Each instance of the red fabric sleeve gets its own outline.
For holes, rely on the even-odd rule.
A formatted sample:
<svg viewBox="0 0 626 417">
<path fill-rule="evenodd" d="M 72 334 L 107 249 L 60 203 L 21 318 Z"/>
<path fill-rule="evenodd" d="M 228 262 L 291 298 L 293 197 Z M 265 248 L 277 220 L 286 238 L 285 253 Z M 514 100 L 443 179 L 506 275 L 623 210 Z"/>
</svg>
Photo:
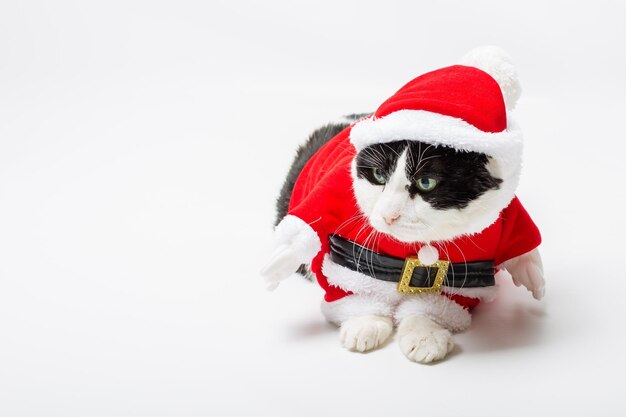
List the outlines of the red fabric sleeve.
<svg viewBox="0 0 626 417">
<path fill-rule="evenodd" d="M 350 184 L 345 183 L 345 176 L 334 176 L 330 175 L 323 178 L 299 204 L 295 205 L 289 209 L 289 214 L 296 216 L 308 223 L 317 233 L 321 242 L 321 250 L 311 263 L 311 269 L 316 275 L 319 284 L 325 291 L 325 301 L 332 302 L 351 294 L 337 287 L 330 285 L 321 271 L 324 255 L 330 252 L 328 235 L 334 232 L 340 223 L 341 214 L 340 210 L 346 206 L 346 198 L 351 198 L 350 191 Z"/>
<path fill-rule="evenodd" d="M 541 236 L 539 230 L 517 197 L 514 197 L 508 207 L 503 210 L 501 214 L 502 224 L 502 232 L 499 244 L 496 252 L 495 261 L 496 265 L 526 253 L 537 247 L 541 242 Z"/>
<path fill-rule="evenodd" d="M 308 223 L 319 236 L 321 243 L 321 250 L 311 263 L 311 270 L 316 274 L 319 285 L 326 291 L 325 299 L 328 303 L 352 294 L 329 284 L 322 273 L 322 265 L 325 254 L 329 253 L 329 244 L 328 235 L 336 231 L 343 220 L 350 218 L 355 204 L 352 189 L 352 180 L 350 174 L 350 164 L 354 156 L 354 149 L 348 142 L 348 128 L 334 138 L 317 152 L 315 156 L 307 163 L 299 176 L 292 193 L 288 214 L 293 215 Z"/>
<path fill-rule="evenodd" d="M 352 181 L 350 173 L 350 166 L 355 153 L 353 146 L 349 144 L 349 129 L 345 129 L 321 148 L 305 165 L 296 182 L 292 193 L 288 213 L 296 216 L 308 223 L 323 239 L 330 233 L 334 232 L 336 227 L 341 223 L 341 219 L 351 216 L 355 202 L 352 191 Z"/>
<path fill-rule="evenodd" d="M 341 200 L 345 198 L 345 190 L 331 178 L 325 178 L 324 181 L 318 184 L 303 197 L 303 199 L 289 208 L 288 214 L 293 215 L 298 217 L 310 225 L 318 234 L 322 241 L 331 233 L 333 232 L 339 222 L 338 217 L 339 213 L 333 208 L 341 205 Z"/>
<path fill-rule="evenodd" d="M 312 193 L 299 205 L 289 210 L 289 214 L 299 217 L 306 222 L 316 231 L 321 242 L 321 250 L 312 261 L 310 266 L 315 275 L 320 286 L 325 292 L 324 298 L 326 302 L 332 302 L 351 294 L 351 293 L 329 284 L 326 278 L 322 273 L 322 266 L 325 254 L 330 252 L 328 235 L 333 232 L 336 227 L 338 222 L 335 216 L 330 212 L 325 204 L 330 197 L 331 201 L 333 196 L 326 193 L 330 190 L 319 187 Z"/>
</svg>

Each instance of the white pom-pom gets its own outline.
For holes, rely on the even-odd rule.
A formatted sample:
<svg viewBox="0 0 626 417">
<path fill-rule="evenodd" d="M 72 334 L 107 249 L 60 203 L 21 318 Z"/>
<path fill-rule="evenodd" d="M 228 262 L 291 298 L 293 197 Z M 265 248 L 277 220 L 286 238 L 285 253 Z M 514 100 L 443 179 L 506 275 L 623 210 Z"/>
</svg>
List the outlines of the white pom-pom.
<svg viewBox="0 0 626 417">
<path fill-rule="evenodd" d="M 516 68 L 510 56 L 505 51 L 498 47 L 494 46 L 484 46 L 470 50 L 461 60 L 460 64 L 478 68 L 486 72 L 494 78 L 498 83 L 501 89 L 507 109 L 512 110 L 515 106 L 521 94 L 521 89 Z"/>
<path fill-rule="evenodd" d="M 418 252 L 418 258 L 421 263 L 425 265 L 431 265 L 439 260 L 439 255 L 438 250 L 434 247 L 430 245 L 424 245 Z"/>
</svg>

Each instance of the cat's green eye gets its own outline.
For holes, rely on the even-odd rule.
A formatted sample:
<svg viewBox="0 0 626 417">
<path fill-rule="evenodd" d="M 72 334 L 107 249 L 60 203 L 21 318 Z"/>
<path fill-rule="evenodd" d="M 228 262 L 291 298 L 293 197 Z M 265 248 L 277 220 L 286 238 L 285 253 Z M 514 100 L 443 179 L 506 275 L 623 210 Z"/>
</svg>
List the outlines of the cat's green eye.
<svg viewBox="0 0 626 417">
<path fill-rule="evenodd" d="M 438 182 L 435 178 L 429 177 L 421 177 L 416 180 L 416 185 L 419 190 L 423 192 L 429 192 L 431 191 L 437 186 Z"/>
<path fill-rule="evenodd" d="M 373 168 L 372 170 L 372 174 L 375 181 L 382 185 L 384 185 L 387 181 L 387 179 L 382 169 L 378 168 Z"/>
</svg>

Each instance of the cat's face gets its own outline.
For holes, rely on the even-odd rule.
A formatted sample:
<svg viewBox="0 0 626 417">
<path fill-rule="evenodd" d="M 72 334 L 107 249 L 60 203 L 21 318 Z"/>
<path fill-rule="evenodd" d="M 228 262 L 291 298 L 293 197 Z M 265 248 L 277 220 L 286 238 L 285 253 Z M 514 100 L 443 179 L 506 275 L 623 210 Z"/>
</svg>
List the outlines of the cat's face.
<svg viewBox="0 0 626 417">
<path fill-rule="evenodd" d="M 481 153 L 457 151 L 451 148 L 412 141 L 397 141 L 373 145 L 360 151 L 354 159 L 352 167 L 355 195 L 359 206 L 373 228 L 404 242 L 426 242 L 451 239 L 461 235 L 479 232 L 495 220 L 502 207 L 503 193 L 510 193 L 509 187 L 501 190 L 503 181 L 500 177 L 498 163 Z"/>
</svg>

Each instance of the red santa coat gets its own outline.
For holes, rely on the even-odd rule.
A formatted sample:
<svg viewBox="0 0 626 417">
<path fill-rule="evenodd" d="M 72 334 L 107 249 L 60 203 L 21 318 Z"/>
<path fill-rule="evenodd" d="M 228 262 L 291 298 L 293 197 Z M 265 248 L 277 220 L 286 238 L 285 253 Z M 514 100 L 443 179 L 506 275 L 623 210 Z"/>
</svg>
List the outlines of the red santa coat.
<svg viewBox="0 0 626 417">
<path fill-rule="evenodd" d="M 351 127 L 348 127 L 323 146 L 308 162 L 297 179 L 291 198 L 288 213 L 301 219 L 313 228 L 321 241 L 321 251 L 312 259 L 311 270 L 316 276 L 319 284 L 325 291 L 325 301 L 332 302 L 351 294 L 350 288 L 341 288 L 329 284 L 327 277 L 322 272 L 322 265 L 325 255 L 329 253 L 329 234 L 337 234 L 379 253 L 399 258 L 415 256 L 421 247 L 420 243 L 402 243 L 384 235 L 372 242 L 366 239 L 373 230 L 358 208 L 352 185 L 351 164 L 357 150 L 349 141 Z M 499 217 L 489 226 L 479 233 L 461 236 L 449 242 L 437 242 L 440 259 L 455 263 L 485 260 L 493 260 L 497 266 L 505 261 L 531 251 L 541 243 L 540 232 L 516 196 L 512 198 L 508 206 L 501 211 Z M 453 296 L 454 300 L 466 307 L 473 307 L 478 303 L 465 297 Z"/>
</svg>

